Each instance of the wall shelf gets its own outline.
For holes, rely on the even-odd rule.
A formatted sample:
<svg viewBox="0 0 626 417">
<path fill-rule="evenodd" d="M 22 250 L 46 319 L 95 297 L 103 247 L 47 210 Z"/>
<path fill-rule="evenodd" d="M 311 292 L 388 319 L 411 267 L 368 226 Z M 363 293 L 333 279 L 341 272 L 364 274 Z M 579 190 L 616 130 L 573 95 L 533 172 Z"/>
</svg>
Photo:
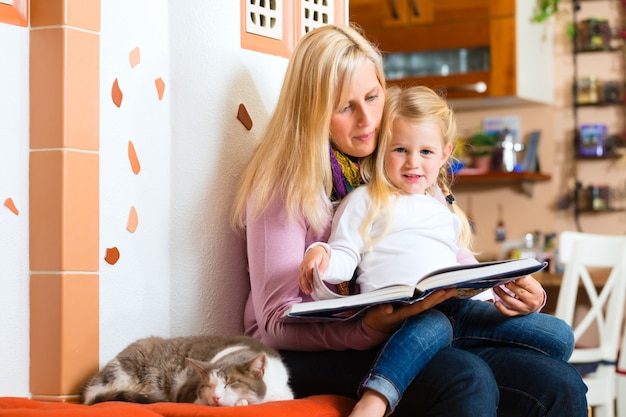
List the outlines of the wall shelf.
<svg viewBox="0 0 626 417">
<path fill-rule="evenodd" d="M 574 157 L 578 160 L 592 161 L 595 160 L 611 160 L 618 159 L 622 158 L 622 155 L 618 153 L 612 153 L 614 154 L 610 154 L 599 156 L 585 156 L 577 155 Z"/>
<path fill-rule="evenodd" d="M 488 172 L 481 174 L 474 174 L 468 175 L 461 172 L 453 177 L 453 185 L 463 186 L 464 185 L 489 185 L 487 186 L 504 185 L 519 184 L 522 190 L 528 197 L 532 197 L 533 193 L 533 187 L 534 183 L 552 180 L 550 175 L 538 172 Z"/>
<path fill-rule="evenodd" d="M 626 211 L 625 209 L 610 208 L 593 210 L 591 209 L 584 209 L 580 208 L 579 210 L 579 214 L 592 214 L 611 213 L 615 213 L 622 212 Z"/>
<path fill-rule="evenodd" d="M 618 106 L 624 106 L 624 103 L 620 102 L 598 102 L 596 103 L 574 103 L 575 108 L 576 107 L 599 107 Z"/>
<path fill-rule="evenodd" d="M 522 181 L 530 181 L 534 182 L 541 181 L 548 181 L 551 179 L 550 175 L 537 172 L 488 172 L 481 174 L 469 174 L 471 175 L 463 174 L 462 171 L 454 177 L 456 183 L 491 183 L 495 182 L 500 183 L 510 183 Z"/>
<path fill-rule="evenodd" d="M 593 215 L 620 212 L 625 210 L 610 200 L 616 197 L 611 197 L 612 193 L 619 188 L 607 175 L 597 174 L 591 178 L 579 172 L 579 165 L 602 161 L 615 161 L 623 156 L 613 148 L 620 145 L 604 142 L 614 137 L 621 136 L 621 133 L 608 134 L 610 130 L 622 132 L 619 122 L 612 122 L 611 116 L 615 115 L 613 109 L 609 114 L 605 109 L 616 107 L 618 112 L 625 106 L 623 64 L 619 70 L 619 75 L 603 66 L 611 57 L 602 58 L 598 53 L 616 54 L 624 52 L 623 19 L 624 10 L 620 9 L 620 18 L 610 15 L 606 18 L 583 18 L 592 14 L 579 15 L 583 4 L 593 0 L 574 0 L 572 17 L 574 32 L 572 49 L 573 61 L 573 113 L 574 137 L 573 174 L 576 186 L 573 190 L 574 216 L 578 231 L 582 231 L 579 219 L 580 214 Z M 579 63 L 580 59 L 587 63 L 581 67 L 594 71 L 583 78 L 579 78 Z M 586 122 L 598 117 L 601 119 L 593 123 Z M 586 125 L 587 136 L 583 135 L 582 128 Z M 584 185 L 581 180 L 582 176 L 590 185 Z M 596 64 L 592 67 L 588 64 L 591 59 Z M 623 119 L 623 115 L 617 115 L 617 120 Z M 581 114 L 585 115 L 583 123 L 580 119 Z M 598 180 L 602 184 L 595 184 L 594 179 Z M 595 154 L 596 147 L 601 155 Z M 593 128 L 599 125 L 605 129 Z M 601 110 L 593 113 L 593 108 Z M 585 138 L 589 143 L 589 147 L 585 143 Z"/>
</svg>

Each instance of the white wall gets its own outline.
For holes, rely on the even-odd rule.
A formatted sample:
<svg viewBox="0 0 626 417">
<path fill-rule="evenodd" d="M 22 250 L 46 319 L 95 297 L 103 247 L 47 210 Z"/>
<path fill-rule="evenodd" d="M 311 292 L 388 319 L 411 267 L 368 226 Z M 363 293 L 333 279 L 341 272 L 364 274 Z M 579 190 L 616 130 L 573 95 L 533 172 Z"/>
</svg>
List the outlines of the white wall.
<svg viewBox="0 0 626 417">
<path fill-rule="evenodd" d="M 286 59 L 239 49 L 239 2 L 195 1 L 176 2 L 170 9 L 170 39 L 172 88 L 172 199 L 171 257 L 172 263 L 171 298 L 171 330 L 173 335 L 196 333 L 240 333 L 242 329 L 242 308 L 249 290 L 243 243 L 228 226 L 230 206 L 238 179 L 252 152 L 255 143 L 277 99 L 286 63 Z M 245 105 L 254 123 L 251 131 L 246 130 L 236 117 L 240 102 Z"/>
<path fill-rule="evenodd" d="M 168 336 L 206 333 L 231 334 L 241 333 L 242 311 L 248 289 L 243 243 L 228 227 L 228 214 L 236 183 L 278 95 L 286 63 L 285 59 L 242 50 L 239 45 L 239 1 L 108 0 L 102 3 L 101 60 L 101 250 L 116 245 L 122 255 L 115 266 L 101 260 L 101 363 L 106 362 L 127 344 L 138 338 L 154 334 Z M 142 168 L 138 176 L 131 173 L 127 156 L 127 140 L 133 140 Z M 247 131 L 236 118 L 239 103 L 245 104 L 254 122 L 253 130 Z M 139 216 L 139 226 L 133 235 L 125 229 L 130 204 L 135 206 Z M 111 86 L 117 77 L 125 97 L 118 109 L 111 100 Z M 166 82 L 165 94 L 161 102 L 155 98 L 154 79 L 159 77 Z M 136 47 L 140 47 L 142 63 L 131 69 L 128 53 Z"/>
<path fill-rule="evenodd" d="M 112 266 L 100 256 L 100 326 L 101 358 L 108 360 L 136 337 L 155 334 L 167 335 L 169 331 L 169 259 L 170 135 L 170 106 L 171 86 L 169 74 L 168 28 L 168 5 L 166 1 L 108 1 L 101 2 L 100 77 L 100 239 L 101 254 L 109 247 L 117 247 L 120 252 L 120 260 Z M 131 169 L 128 156 L 128 141 L 133 143 L 142 168 L 136 176 Z M 139 226 L 134 234 L 125 229 L 131 205 L 138 211 Z M 111 89 L 116 78 L 123 95 L 120 108 L 113 103 Z M 163 99 L 159 101 L 154 81 L 161 77 L 167 85 Z M 141 61 L 135 67 L 131 67 L 130 52 L 139 47 Z"/>
<path fill-rule="evenodd" d="M 235 185 L 276 100 L 286 65 L 286 59 L 239 49 L 239 1 L 109 0 L 102 2 L 100 73 L 101 82 L 100 169 L 100 316 L 101 363 L 105 363 L 132 340 L 153 334 L 166 336 L 207 333 L 236 334 L 242 331 L 242 311 L 248 289 L 243 243 L 228 227 L 228 212 Z M 29 394 L 28 193 L 28 95 L 29 29 L 0 23 L 0 203 L 11 196 L 20 211 L 18 216 L 0 205 L 0 396 L 25 396 Z M 245 103 L 255 125 L 247 131 L 236 118 L 239 103 Z M 129 140 L 133 142 L 142 168 L 138 175 L 132 174 L 127 153 Z M 125 230 L 131 205 L 137 209 L 139 224 L 135 234 Z M 114 105 L 110 92 L 116 78 L 124 95 L 120 109 Z M 116 246 L 122 254 L 113 266 L 104 261 L 105 248 Z M 164 99 L 158 100 L 154 80 L 161 77 L 165 83 Z M 140 50 L 140 64 L 132 68 L 128 54 L 138 46 Z"/>
<path fill-rule="evenodd" d="M 0 127 L 0 376 L 0 395 L 22 395 L 28 392 L 29 335 L 29 311 L 28 208 L 29 108 L 29 33 L 27 28 L 0 23 Z M 12 198 L 19 212 L 17 216 L 3 205 L 6 198 Z"/>
</svg>

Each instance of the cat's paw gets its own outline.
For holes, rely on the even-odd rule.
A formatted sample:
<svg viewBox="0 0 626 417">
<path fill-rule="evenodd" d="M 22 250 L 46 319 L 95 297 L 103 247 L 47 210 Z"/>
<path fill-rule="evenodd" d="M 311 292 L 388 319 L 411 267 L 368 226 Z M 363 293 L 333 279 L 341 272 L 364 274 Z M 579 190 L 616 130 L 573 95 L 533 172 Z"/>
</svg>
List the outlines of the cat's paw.
<svg viewBox="0 0 626 417">
<path fill-rule="evenodd" d="M 248 401 L 245 399 L 239 399 L 235 404 L 235 406 L 245 406 L 249 405 Z"/>
</svg>

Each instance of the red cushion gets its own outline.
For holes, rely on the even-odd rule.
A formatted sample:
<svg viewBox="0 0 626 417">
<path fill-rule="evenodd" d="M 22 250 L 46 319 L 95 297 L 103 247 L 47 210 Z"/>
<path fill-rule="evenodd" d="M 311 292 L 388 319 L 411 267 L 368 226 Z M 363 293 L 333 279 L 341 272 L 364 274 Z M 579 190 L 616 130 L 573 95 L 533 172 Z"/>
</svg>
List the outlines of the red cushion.
<svg viewBox="0 0 626 417">
<path fill-rule="evenodd" d="M 271 402 L 263 404 L 237 407 L 212 407 L 192 404 L 172 403 L 139 404 L 119 402 L 106 402 L 89 406 L 78 404 L 36 401 L 17 397 L 0 397 L 0 417 L 99 417 L 104 416 L 127 417 L 272 417 L 341 417 L 348 416 L 354 404 L 353 400 L 345 397 L 329 395 L 318 395 L 301 399 Z"/>
</svg>

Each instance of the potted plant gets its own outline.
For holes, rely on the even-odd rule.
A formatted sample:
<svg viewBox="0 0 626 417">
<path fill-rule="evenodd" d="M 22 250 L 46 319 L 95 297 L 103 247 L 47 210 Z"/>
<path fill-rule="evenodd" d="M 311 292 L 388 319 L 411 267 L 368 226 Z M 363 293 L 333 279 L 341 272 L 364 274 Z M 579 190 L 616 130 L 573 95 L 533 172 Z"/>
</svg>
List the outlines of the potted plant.
<svg viewBox="0 0 626 417">
<path fill-rule="evenodd" d="M 491 165 L 492 157 L 498 143 L 498 139 L 495 135 L 483 133 L 476 133 L 469 138 L 468 142 L 470 146 L 470 150 L 473 160 L 473 164 L 475 168 L 485 172 L 489 171 Z"/>
<path fill-rule="evenodd" d="M 536 9 L 532 19 L 533 22 L 540 23 L 545 21 L 549 18 L 554 15 L 558 12 L 559 4 L 560 0 L 538 0 Z"/>
</svg>

